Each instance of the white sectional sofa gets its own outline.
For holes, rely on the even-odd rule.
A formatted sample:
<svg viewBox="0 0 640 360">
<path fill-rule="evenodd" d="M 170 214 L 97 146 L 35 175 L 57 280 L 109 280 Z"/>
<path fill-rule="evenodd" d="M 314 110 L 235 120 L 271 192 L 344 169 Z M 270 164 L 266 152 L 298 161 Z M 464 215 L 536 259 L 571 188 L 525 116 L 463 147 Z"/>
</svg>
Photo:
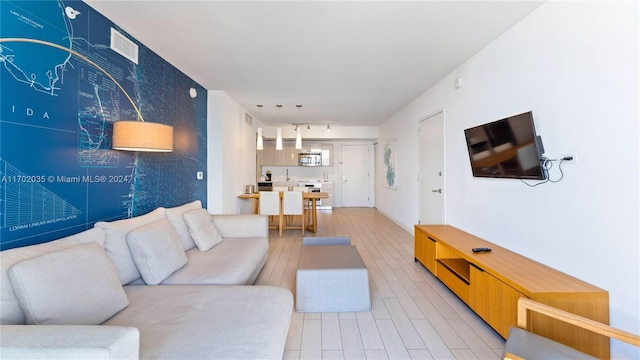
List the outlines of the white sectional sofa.
<svg viewBox="0 0 640 360">
<path fill-rule="evenodd" d="M 281 359 L 293 308 L 293 299 L 290 290 L 278 287 L 252 285 L 263 266 L 268 254 L 268 227 L 266 215 L 209 215 L 198 201 L 169 209 L 159 208 L 143 216 L 111 222 L 100 222 L 93 228 L 72 236 L 42 244 L 0 252 L 0 358 L 150 359 Z"/>
</svg>

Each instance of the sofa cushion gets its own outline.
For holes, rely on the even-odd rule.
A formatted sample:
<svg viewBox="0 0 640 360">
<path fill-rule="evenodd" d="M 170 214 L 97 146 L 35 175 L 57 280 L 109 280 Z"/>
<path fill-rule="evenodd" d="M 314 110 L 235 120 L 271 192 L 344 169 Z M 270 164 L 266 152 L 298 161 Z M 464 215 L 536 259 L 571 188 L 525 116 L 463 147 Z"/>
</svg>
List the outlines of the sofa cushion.
<svg viewBox="0 0 640 360">
<path fill-rule="evenodd" d="M 93 228 L 76 234 L 50 242 L 29 246 L 11 249 L 0 252 L 0 267 L 1 271 L 0 284 L 0 324 L 5 325 L 12 324 L 21 325 L 26 323 L 23 311 L 20 307 L 13 288 L 9 279 L 8 271 L 14 264 L 46 254 L 53 251 L 57 251 L 87 243 L 96 242 L 102 247 L 104 246 L 105 234 L 103 230 L 99 228 Z"/>
<path fill-rule="evenodd" d="M 95 227 L 103 228 L 106 234 L 105 243 L 105 249 L 108 255 L 115 265 L 122 285 L 127 284 L 141 277 L 131 255 L 127 242 L 126 236 L 128 232 L 142 226 L 165 218 L 165 208 L 159 208 L 149 213 L 132 218 L 110 222 L 96 222 Z"/>
<path fill-rule="evenodd" d="M 202 204 L 200 200 L 197 200 L 192 202 L 179 206 L 171 208 L 165 208 L 166 214 L 166 218 L 170 221 L 177 233 L 179 237 L 182 244 L 184 250 L 186 251 L 195 247 L 196 246 L 189 232 L 189 230 L 183 218 L 183 213 L 190 210 L 198 209 L 202 208 Z"/>
<path fill-rule="evenodd" d="M 163 219 L 130 231 L 127 235 L 127 241 L 134 261 L 142 277 L 147 284 L 152 285 L 156 285 L 160 283 L 177 270 L 184 266 L 187 262 L 187 257 L 176 232 L 168 219 Z"/>
<path fill-rule="evenodd" d="M 293 299 L 290 291 L 282 287 L 262 286 L 218 286 L 184 285 L 158 286 L 133 285 L 124 287 L 131 302 L 129 307 L 103 324 L 111 326 L 133 326 L 140 330 L 140 359 L 282 359 L 293 308 Z"/>
<path fill-rule="evenodd" d="M 222 242 L 209 251 L 203 252 L 195 248 L 186 252 L 188 259 L 187 265 L 167 278 L 162 284 L 201 284 L 234 285 L 252 284 L 265 263 L 268 256 L 269 247 L 267 238 L 225 238 Z"/>
<path fill-rule="evenodd" d="M 187 225 L 192 238 L 200 251 L 206 251 L 210 249 L 221 242 L 222 238 L 213 223 L 210 215 L 206 209 L 189 210 L 182 215 Z"/>
<path fill-rule="evenodd" d="M 19 302 L 25 314 L 27 324 L 59 324 L 82 325 L 97 325 L 103 322 L 128 305 L 128 301 L 113 265 L 102 248 L 97 243 L 89 243 L 44 255 L 16 264 L 9 269 L 9 276 Z"/>
</svg>

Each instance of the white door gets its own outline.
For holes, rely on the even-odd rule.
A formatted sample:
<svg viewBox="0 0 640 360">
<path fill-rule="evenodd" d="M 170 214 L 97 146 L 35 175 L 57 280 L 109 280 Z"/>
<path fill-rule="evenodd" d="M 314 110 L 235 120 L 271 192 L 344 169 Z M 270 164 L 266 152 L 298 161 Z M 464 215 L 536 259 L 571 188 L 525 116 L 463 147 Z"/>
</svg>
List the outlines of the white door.
<svg viewBox="0 0 640 360">
<path fill-rule="evenodd" d="M 420 216 L 420 224 L 445 224 L 445 218 L 444 159 L 444 113 L 440 112 L 432 116 L 421 121 L 419 126 L 420 148 Z"/>
<path fill-rule="evenodd" d="M 341 169 L 342 175 L 341 181 L 342 183 L 341 199 L 343 207 L 365 207 L 369 206 L 369 149 L 367 145 L 341 145 L 342 161 Z"/>
</svg>

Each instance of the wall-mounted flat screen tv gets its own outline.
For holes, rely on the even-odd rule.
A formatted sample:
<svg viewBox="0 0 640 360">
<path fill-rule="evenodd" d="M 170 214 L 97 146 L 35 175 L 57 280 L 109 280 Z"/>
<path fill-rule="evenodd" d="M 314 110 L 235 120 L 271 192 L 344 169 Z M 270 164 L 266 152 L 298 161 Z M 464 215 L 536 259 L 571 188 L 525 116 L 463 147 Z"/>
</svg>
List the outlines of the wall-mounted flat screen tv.
<svg viewBox="0 0 640 360">
<path fill-rule="evenodd" d="M 541 140 L 535 131 L 532 112 L 527 112 L 464 130 L 472 169 L 473 176 L 480 177 L 530 179 L 545 180 L 545 175 L 542 160 L 543 149 Z"/>
</svg>

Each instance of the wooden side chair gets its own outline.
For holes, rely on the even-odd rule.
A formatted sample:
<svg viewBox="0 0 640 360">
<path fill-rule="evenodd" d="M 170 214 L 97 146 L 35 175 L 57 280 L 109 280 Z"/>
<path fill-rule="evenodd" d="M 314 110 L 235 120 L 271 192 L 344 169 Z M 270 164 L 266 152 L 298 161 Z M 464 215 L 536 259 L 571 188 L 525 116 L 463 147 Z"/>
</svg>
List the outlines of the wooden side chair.
<svg viewBox="0 0 640 360">
<path fill-rule="evenodd" d="M 298 229 L 298 228 L 302 230 L 302 234 L 304 237 L 305 223 L 305 214 L 303 206 L 303 197 L 301 191 L 283 191 L 282 209 L 283 209 L 282 213 L 286 218 L 280 232 L 280 236 L 282 236 L 282 229 Z M 293 216 L 300 216 L 300 227 L 293 225 Z"/>
<path fill-rule="evenodd" d="M 306 228 L 307 224 L 311 223 L 311 218 L 310 220 L 312 207 L 311 200 L 304 200 L 304 193 L 310 191 L 310 187 L 295 187 L 294 186 L 293 191 L 299 191 L 303 192 L 303 201 L 304 223 Z"/>
<path fill-rule="evenodd" d="M 278 191 L 259 191 L 259 213 L 263 215 L 268 215 L 270 220 L 273 216 L 277 216 L 277 224 L 272 224 L 271 220 L 269 222 L 269 229 L 278 229 L 281 236 L 282 226 L 282 206 L 280 196 L 281 193 Z"/>
</svg>

